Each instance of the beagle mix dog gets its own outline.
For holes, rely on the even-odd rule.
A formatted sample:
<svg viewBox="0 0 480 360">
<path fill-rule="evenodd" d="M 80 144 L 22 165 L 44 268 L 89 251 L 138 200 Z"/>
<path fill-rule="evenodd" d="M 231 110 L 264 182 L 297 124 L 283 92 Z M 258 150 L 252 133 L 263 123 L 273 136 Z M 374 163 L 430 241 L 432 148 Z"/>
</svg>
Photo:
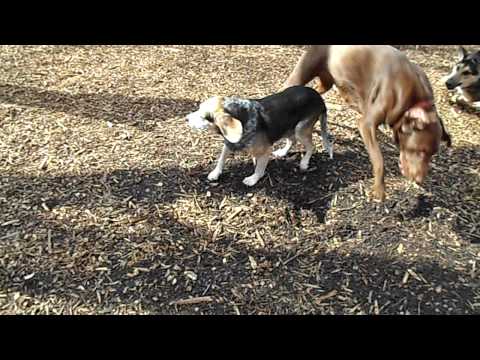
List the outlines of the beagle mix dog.
<svg viewBox="0 0 480 360">
<path fill-rule="evenodd" d="M 377 128 L 382 124 L 390 126 L 394 134 L 394 140 L 400 149 L 399 165 L 403 175 L 419 184 L 423 182 L 427 174 L 432 156 L 438 152 L 441 140 L 451 147 L 451 140 L 435 107 L 433 91 L 428 79 L 422 69 L 408 60 L 404 53 L 390 46 L 378 45 L 315 45 L 309 47 L 300 58 L 283 87 L 303 85 L 317 77 L 319 81 L 316 88 L 322 95 L 335 85 L 348 104 L 362 115 L 358 122 L 359 129 L 373 167 L 374 178 L 373 197 L 381 201 L 385 200 L 384 169 L 384 160 L 376 136 Z"/>
<path fill-rule="evenodd" d="M 252 156 L 255 167 L 255 173 L 244 179 L 243 183 L 248 186 L 253 186 L 264 176 L 273 145 L 281 139 L 286 139 L 286 146 L 272 153 L 276 157 L 284 157 L 297 140 L 304 145 L 306 151 L 300 162 L 300 168 L 303 172 L 308 169 L 310 159 L 313 153 L 312 132 L 315 124 L 320 119 L 323 144 L 326 151 L 333 157 L 333 148 L 329 138 L 327 127 L 327 111 L 322 97 L 312 88 L 301 86 L 290 87 L 279 93 L 257 100 L 247 100 L 234 97 L 212 97 L 201 104 L 199 110 L 187 116 L 187 120 L 191 128 L 201 130 L 212 129 L 224 137 L 224 145 L 216 166 L 208 176 L 208 180 L 213 181 L 217 180 L 222 173 L 227 158 L 232 152 L 245 150 Z"/>
</svg>

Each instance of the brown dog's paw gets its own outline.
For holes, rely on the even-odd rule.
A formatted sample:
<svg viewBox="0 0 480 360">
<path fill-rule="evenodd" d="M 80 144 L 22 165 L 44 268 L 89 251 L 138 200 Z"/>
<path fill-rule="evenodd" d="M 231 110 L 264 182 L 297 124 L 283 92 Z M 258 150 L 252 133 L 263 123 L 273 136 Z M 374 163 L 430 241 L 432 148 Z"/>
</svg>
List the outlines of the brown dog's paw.
<svg viewBox="0 0 480 360">
<path fill-rule="evenodd" d="M 382 202 L 384 202 L 386 198 L 386 195 L 384 187 L 379 187 L 373 186 L 372 189 L 371 195 L 373 199 Z"/>
</svg>

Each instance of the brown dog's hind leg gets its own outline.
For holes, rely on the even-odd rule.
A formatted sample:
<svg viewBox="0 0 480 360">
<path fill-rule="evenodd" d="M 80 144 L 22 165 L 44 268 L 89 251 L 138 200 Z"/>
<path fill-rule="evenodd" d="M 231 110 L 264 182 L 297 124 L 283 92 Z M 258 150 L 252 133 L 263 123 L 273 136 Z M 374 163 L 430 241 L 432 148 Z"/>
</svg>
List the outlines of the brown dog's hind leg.
<svg viewBox="0 0 480 360">
<path fill-rule="evenodd" d="M 301 56 L 287 79 L 282 86 L 280 90 L 284 90 L 289 87 L 299 85 L 303 86 L 313 80 L 316 76 L 320 76 L 323 83 L 324 77 L 322 73 L 327 72 L 327 66 L 329 49 L 330 45 L 318 45 L 316 46 L 308 46 Z M 327 90 L 328 85 L 324 82 L 325 89 Z"/>
<path fill-rule="evenodd" d="M 327 92 L 332 88 L 334 84 L 334 80 L 328 72 L 324 71 L 317 75 L 314 80 L 312 88 L 322 95 Z"/>
</svg>

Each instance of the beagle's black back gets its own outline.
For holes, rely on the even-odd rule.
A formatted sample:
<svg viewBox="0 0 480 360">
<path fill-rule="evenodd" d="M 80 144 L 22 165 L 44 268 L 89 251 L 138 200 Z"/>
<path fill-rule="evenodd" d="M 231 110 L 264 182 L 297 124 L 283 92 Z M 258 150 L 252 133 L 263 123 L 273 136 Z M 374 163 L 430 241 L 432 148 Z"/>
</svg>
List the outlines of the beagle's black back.
<svg viewBox="0 0 480 360">
<path fill-rule="evenodd" d="M 263 118 L 267 131 L 267 136 L 273 143 L 281 138 L 288 131 L 294 129 L 299 122 L 309 119 L 318 118 L 321 114 L 326 112 L 326 107 L 322 98 L 318 92 L 311 88 L 302 86 L 295 86 L 287 89 L 279 93 L 264 98 L 259 101 L 263 108 L 264 113 L 267 114 Z"/>
<path fill-rule="evenodd" d="M 236 118 L 241 121 L 245 128 L 250 128 L 255 127 L 255 132 L 264 131 L 272 144 L 279 140 L 289 132 L 295 129 L 298 123 L 305 120 L 316 119 L 327 111 L 323 100 L 319 93 L 311 88 L 303 86 L 293 86 L 279 93 L 271 95 L 261 99 L 243 100 L 236 100 L 232 98 L 224 104 L 226 111 Z"/>
</svg>

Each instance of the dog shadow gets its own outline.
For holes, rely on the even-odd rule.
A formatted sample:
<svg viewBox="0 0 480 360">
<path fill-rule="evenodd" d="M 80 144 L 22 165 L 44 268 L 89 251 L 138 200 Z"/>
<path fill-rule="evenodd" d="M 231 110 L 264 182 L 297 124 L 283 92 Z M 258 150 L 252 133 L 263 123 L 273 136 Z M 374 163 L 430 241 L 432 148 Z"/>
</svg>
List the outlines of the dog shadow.
<svg viewBox="0 0 480 360">
<path fill-rule="evenodd" d="M 155 214 L 155 206 L 173 203 L 181 197 L 210 192 L 212 199 L 219 202 L 227 196 L 234 195 L 243 199 L 253 193 L 280 200 L 286 200 L 288 212 L 295 217 L 303 210 L 311 211 L 319 222 L 324 223 L 333 198 L 342 189 L 372 178 L 370 163 L 362 142 L 357 139 L 349 140 L 337 139 L 334 159 L 330 160 L 326 153 L 318 152 L 312 156 L 309 172 L 299 172 L 300 153 L 292 153 L 285 159 L 272 159 L 268 165 L 266 175 L 253 187 L 246 187 L 241 181 L 255 171 L 251 160 L 243 156 L 235 157 L 227 162 L 223 174 L 217 182 L 212 183 L 205 179 L 215 164 L 202 164 L 187 168 L 172 165 L 151 169 L 132 168 L 115 170 L 110 172 L 84 175 L 32 176 L 13 174 L 2 174 L 4 201 L 2 205 L 5 214 L 17 212 L 18 203 L 30 210 L 18 219 L 24 226 L 37 226 L 41 224 L 43 212 L 64 206 L 94 210 L 98 208 L 111 209 L 127 214 L 135 211 L 135 207 L 144 208 Z M 400 221 L 433 216 L 435 206 L 448 209 L 456 215 L 455 230 L 461 238 L 469 242 L 478 242 L 479 236 L 474 226 L 480 222 L 478 209 L 480 182 L 478 171 L 480 167 L 480 152 L 478 147 L 454 147 L 442 151 L 434 158 L 432 170 L 423 187 L 427 193 L 418 196 L 406 212 L 399 211 L 398 216 Z M 388 176 L 400 177 L 397 162 L 398 152 L 389 147 L 383 147 Z M 410 197 L 401 195 L 391 200 L 387 199 L 386 206 L 397 206 L 400 201 L 410 201 Z M 152 216 L 146 213 L 138 216 Z M 3 229 L 9 231 L 10 225 Z"/>
<path fill-rule="evenodd" d="M 209 188 L 214 193 L 221 197 L 233 193 L 241 197 L 257 192 L 269 197 L 287 201 L 290 205 L 288 211 L 296 215 L 303 210 L 313 211 L 318 221 L 324 223 L 333 198 L 342 188 L 348 187 L 361 181 L 371 182 L 373 177 L 370 162 L 363 143 L 358 139 L 349 140 L 336 138 L 334 160 L 329 159 L 326 153 L 318 152 L 313 155 L 307 172 L 299 172 L 300 152 L 292 152 L 284 159 L 272 159 L 268 165 L 266 175 L 253 187 L 247 187 L 241 181 L 254 172 L 254 166 L 249 158 L 236 159 L 226 164 L 224 172 L 214 188 Z M 431 172 L 422 186 L 423 190 L 416 196 L 403 196 L 399 193 L 387 197 L 385 204 L 399 221 L 409 221 L 434 216 L 435 207 L 441 207 L 452 212 L 456 218 L 454 229 L 461 239 L 469 243 L 478 243 L 480 239 L 480 230 L 474 226 L 480 222 L 478 207 L 480 200 L 480 177 L 478 173 L 480 166 L 480 150 L 478 146 L 446 148 L 442 146 L 442 150 L 433 158 Z M 390 178 L 402 178 L 398 165 L 398 150 L 388 143 L 389 138 L 385 135 L 380 135 L 382 151 L 384 156 L 386 173 Z M 213 163 L 211 169 L 193 168 L 191 173 L 204 178 L 213 167 Z M 200 181 L 209 189 L 205 178 Z M 371 185 L 365 185 L 367 192 Z M 387 192 L 389 188 L 387 179 Z"/>
<path fill-rule="evenodd" d="M 362 142 L 357 139 L 351 140 L 337 139 L 335 145 L 334 158 L 330 159 L 326 152 L 316 152 L 312 156 L 308 170 L 304 172 L 300 171 L 299 166 L 303 153 L 299 151 L 292 151 L 284 158 L 278 159 L 272 157 L 267 167 L 265 176 L 253 187 L 247 187 L 242 182 L 244 178 L 253 174 L 254 166 L 250 158 L 246 156 L 239 156 L 228 161 L 221 176 L 211 191 L 222 197 L 232 192 L 241 197 L 253 193 L 260 193 L 268 197 L 287 201 L 291 206 L 286 210 L 296 217 L 303 210 L 312 211 L 319 222 L 324 223 L 326 214 L 330 208 L 332 199 L 341 188 L 350 186 L 361 180 L 367 180 L 372 177 L 370 163 Z M 209 171 L 199 166 L 191 170 L 205 179 Z M 386 162 L 389 168 L 398 167 L 393 159 Z M 398 174 L 399 170 L 393 170 Z"/>
<path fill-rule="evenodd" d="M 340 188 L 363 178 L 362 170 L 349 165 L 355 162 L 357 157 L 355 153 L 349 151 L 341 153 L 336 153 L 333 161 L 325 154 L 313 154 L 308 171 L 303 172 L 298 169 L 302 153 L 292 151 L 286 159 L 272 159 L 268 166 L 266 175 L 252 188 L 246 187 L 242 182 L 243 178 L 254 172 L 253 164 L 235 162 L 226 170 L 222 180 L 231 184 L 231 189 L 242 196 L 257 190 L 269 197 L 287 201 L 292 206 L 287 210 L 297 217 L 301 210 L 314 211 L 318 221 L 323 223 L 333 196 Z"/>
<path fill-rule="evenodd" d="M 426 182 L 424 188 L 435 196 L 426 201 L 430 210 L 436 207 L 442 207 L 450 210 L 455 216 L 455 230 L 460 237 L 464 240 L 471 243 L 480 243 L 480 229 L 477 224 L 480 223 L 480 213 L 477 206 L 480 202 L 480 174 L 478 170 L 480 167 L 480 146 L 468 146 L 454 147 L 440 153 L 435 162 L 436 169 Z"/>
<path fill-rule="evenodd" d="M 99 121 L 108 121 L 115 124 L 119 123 L 133 126 L 143 131 L 151 131 L 155 129 L 159 122 L 194 110 L 198 102 L 187 99 L 172 99 L 149 97 L 135 97 L 103 92 L 74 94 L 53 90 L 7 84 L 2 84 L 0 88 L 0 103 L 5 103 L 45 109 L 51 111 L 62 112 L 88 119 Z"/>
<path fill-rule="evenodd" d="M 450 311 L 459 314 L 471 312 L 470 304 L 475 302 L 475 289 L 460 279 L 468 275 L 456 269 L 449 269 L 429 261 L 413 262 L 358 252 L 347 254 L 336 251 L 304 251 L 304 249 L 322 245 L 312 239 L 295 249 L 289 249 L 282 246 L 271 248 L 255 248 L 238 243 L 233 237 L 227 234 L 212 242 L 208 229 L 194 229 L 179 222 L 173 216 L 154 217 L 148 221 L 153 233 L 145 238 L 135 232 L 129 232 L 122 229 L 104 229 L 96 224 L 75 229 L 76 235 L 69 229 L 51 224 L 53 251 L 50 255 L 45 248 L 35 256 L 24 256 L 21 261 L 9 262 L 9 266 L 3 269 L 0 279 L 0 289 L 11 294 L 16 293 L 39 299 L 52 295 L 70 310 L 75 303 L 91 313 L 113 313 L 118 306 L 128 305 L 155 314 L 231 314 L 240 312 L 244 314 L 264 314 L 321 313 L 350 314 L 354 309 L 367 313 L 399 314 L 400 312 L 414 314 L 435 314 L 439 310 L 437 304 L 447 301 L 457 304 Z M 418 274 L 428 276 L 429 282 L 411 281 L 407 284 L 399 284 L 399 277 L 413 269 Z M 194 305 L 175 305 L 176 300 L 209 297 L 211 301 Z M 369 300 L 373 293 L 377 307 Z M 29 247 L 25 242 L 18 247 Z M 305 274 L 305 268 L 313 270 Z"/>
<path fill-rule="evenodd" d="M 469 277 L 465 271 L 445 268 L 433 262 L 410 262 L 362 252 L 323 251 L 321 238 L 328 238 L 328 234 L 305 238 L 295 249 L 280 243 L 277 247 L 258 248 L 239 242 L 233 234 L 225 233 L 213 240 L 212 229 L 196 224 L 192 225 L 168 213 L 168 205 L 187 195 L 210 193 L 216 204 L 231 193 L 241 197 L 256 193 L 287 201 L 292 210 L 308 209 L 314 212 L 320 221 L 324 221 L 333 196 L 341 189 L 371 176 L 370 164 L 361 140 L 336 139 L 335 160 L 330 160 L 325 153 L 317 153 L 312 158 L 310 172 L 298 172 L 300 153 L 294 153 L 287 159 L 271 160 L 266 176 L 253 188 L 246 187 L 241 180 L 253 172 L 253 164 L 240 157 L 228 162 L 221 179 L 214 185 L 205 179 L 213 164 L 191 167 L 166 166 L 155 169 L 122 169 L 101 174 L 46 176 L 3 175 L 2 211 L 13 214 L 21 207 L 28 208 L 28 216 L 17 213 L 18 224 L 2 224 L 3 231 L 13 237 L 5 240 L 5 249 L 11 249 L 9 265 L 1 269 L 0 288 L 9 293 L 17 292 L 38 298 L 53 294 L 68 304 L 75 304 L 80 300 L 84 306 L 110 313 L 117 304 L 141 305 L 142 309 L 154 313 L 194 313 L 192 307 L 169 305 L 175 301 L 191 297 L 211 296 L 220 300 L 196 305 L 200 312 L 218 314 L 234 312 L 232 303 L 243 313 L 348 313 L 355 305 L 338 300 L 337 295 L 354 299 L 369 299 L 370 291 L 376 295 L 383 313 L 416 312 L 421 306 L 421 313 L 436 313 L 436 304 L 447 297 L 456 301 L 453 312 L 462 313 L 472 311 L 467 302 L 475 303 L 475 288 L 462 280 Z M 415 218 L 432 216 L 433 209 L 438 206 L 448 209 L 458 217 L 453 228 L 460 238 L 473 242 L 477 239 L 471 231 L 478 222 L 479 178 L 480 152 L 478 147 L 455 147 L 439 154 L 425 187 L 433 196 L 421 195 L 410 216 Z M 391 285 L 385 292 L 385 284 L 398 284 L 402 275 L 413 269 L 418 274 L 428 275 L 429 283 L 411 282 L 406 285 Z M 54 210 L 61 206 L 78 209 L 92 220 L 79 224 L 76 218 L 70 220 Z M 344 221 L 333 229 L 342 235 L 356 231 L 345 212 Z M 397 152 L 389 148 L 384 150 L 387 168 L 396 166 Z M 398 232 L 396 227 L 367 241 L 380 242 Z M 15 231 L 35 235 L 37 240 L 15 237 Z M 374 312 L 365 300 L 360 304 L 364 312 Z M 318 271 L 305 277 L 305 268 L 314 269 L 318 266 Z M 275 301 L 280 294 L 286 299 L 283 303 Z M 194 272 L 196 280 L 188 279 L 189 272 Z M 163 206 L 161 215 L 157 213 L 156 205 Z M 316 287 L 299 287 L 299 284 L 312 284 Z M 344 292 L 342 285 L 347 286 L 352 292 Z M 252 257 L 257 269 L 252 269 Z M 413 292 L 421 298 L 409 296 Z"/>
</svg>

